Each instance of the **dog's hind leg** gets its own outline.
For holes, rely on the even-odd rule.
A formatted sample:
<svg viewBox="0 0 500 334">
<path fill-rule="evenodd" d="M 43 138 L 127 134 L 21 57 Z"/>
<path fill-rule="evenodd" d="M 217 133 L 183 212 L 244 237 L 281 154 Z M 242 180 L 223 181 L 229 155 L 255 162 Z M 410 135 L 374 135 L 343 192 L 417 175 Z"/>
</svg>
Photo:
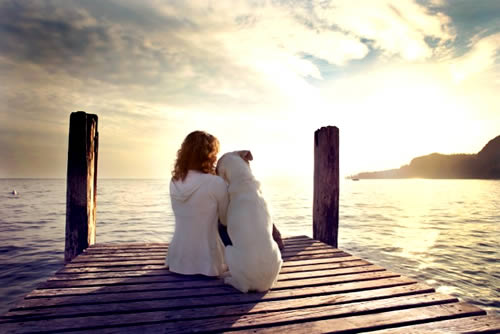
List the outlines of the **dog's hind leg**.
<svg viewBox="0 0 500 334">
<path fill-rule="evenodd" d="M 231 274 L 229 270 L 227 271 L 226 271 L 219 275 L 219 278 L 226 279 L 224 278 L 231 277 Z"/>
<path fill-rule="evenodd" d="M 227 246 L 225 249 L 225 257 L 229 270 L 229 276 L 224 278 L 224 283 L 232 286 L 236 289 L 244 293 L 248 292 L 250 287 L 240 279 L 236 278 L 241 277 L 240 268 L 240 261 L 238 255 L 238 250 L 233 246 Z"/>
<path fill-rule="evenodd" d="M 249 290 L 249 286 L 237 280 L 233 277 L 227 277 L 224 279 L 224 283 L 232 286 L 236 289 L 244 293 L 247 293 Z"/>
</svg>

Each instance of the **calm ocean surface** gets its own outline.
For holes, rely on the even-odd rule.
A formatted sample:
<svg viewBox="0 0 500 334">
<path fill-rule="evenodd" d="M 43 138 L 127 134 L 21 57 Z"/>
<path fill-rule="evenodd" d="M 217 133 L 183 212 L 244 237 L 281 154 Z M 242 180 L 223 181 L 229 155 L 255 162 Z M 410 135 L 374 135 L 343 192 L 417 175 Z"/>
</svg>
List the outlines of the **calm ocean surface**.
<svg viewBox="0 0 500 334">
<path fill-rule="evenodd" d="M 363 180 L 356 182 L 342 179 L 340 193 L 340 248 L 390 269 L 427 283 L 441 292 L 453 295 L 493 312 L 500 313 L 500 270 L 499 260 L 500 222 L 500 181 L 474 180 L 432 180 L 411 179 L 407 180 Z M 66 184 L 64 179 L 0 179 L 0 294 L 3 298 L 0 304 L 0 313 L 4 313 L 38 284 L 44 281 L 63 265 Z M 168 180 L 115 180 L 105 179 L 98 182 L 97 242 L 168 242 L 172 236 L 174 224 L 168 196 Z M 272 210 L 274 221 L 284 235 L 312 235 L 312 184 L 292 179 L 262 181 L 263 194 Z M 10 194 L 14 188 L 18 191 L 17 197 Z"/>
</svg>

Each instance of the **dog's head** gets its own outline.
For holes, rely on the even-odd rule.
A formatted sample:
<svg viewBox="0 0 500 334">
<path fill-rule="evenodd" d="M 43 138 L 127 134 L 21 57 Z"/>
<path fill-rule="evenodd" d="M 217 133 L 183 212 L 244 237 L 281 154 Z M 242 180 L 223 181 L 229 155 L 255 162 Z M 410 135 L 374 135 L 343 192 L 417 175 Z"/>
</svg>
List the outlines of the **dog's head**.
<svg viewBox="0 0 500 334">
<path fill-rule="evenodd" d="M 250 172 L 249 161 L 253 160 L 252 153 L 248 150 L 244 150 L 240 151 L 236 151 L 225 153 L 218 161 L 216 168 L 216 173 L 229 183 L 235 174 L 239 172 Z"/>
</svg>

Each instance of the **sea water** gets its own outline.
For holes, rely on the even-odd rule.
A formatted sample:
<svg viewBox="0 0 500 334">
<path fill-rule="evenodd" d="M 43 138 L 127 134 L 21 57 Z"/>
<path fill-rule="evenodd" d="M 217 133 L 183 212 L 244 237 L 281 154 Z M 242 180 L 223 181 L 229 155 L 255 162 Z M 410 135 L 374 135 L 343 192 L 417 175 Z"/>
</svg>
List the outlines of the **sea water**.
<svg viewBox="0 0 500 334">
<path fill-rule="evenodd" d="M 458 297 L 492 312 L 500 313 L 500 269 L 499 265 L 500 215 L 500 181 L 486 180 L 437 180 L 408 179 L 404 180 L 340 180 L 339 248 L 391 270 L 427 283 L 438 291 Z M 0 184 L 0 294 L 3 298 L 0 304 L 0 313 L 4 313 L 24 296 L 62 267 L 63 263 L 65 222 L 66 184 L 64 179 L 1 179 Z M 173 234 L 174 220 L 169 201 L 168 180 L 141 180 L 101 179 L 98 183 L 97 242 L 168 242 Z M 312 235 L 312 181 L 298 178 L 275 178 L 270 180 L 261 180 L 263 193 L 271 209 L 274 222 L 284 235 Z"/>
</svg>

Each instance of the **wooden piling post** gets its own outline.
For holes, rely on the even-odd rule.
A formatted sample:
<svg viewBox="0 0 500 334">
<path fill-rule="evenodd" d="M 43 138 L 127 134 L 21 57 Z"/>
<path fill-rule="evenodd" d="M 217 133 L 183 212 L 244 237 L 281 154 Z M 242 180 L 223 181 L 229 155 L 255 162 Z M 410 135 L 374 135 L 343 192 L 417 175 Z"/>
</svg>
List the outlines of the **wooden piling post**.
<svg viewBox="0 0 500 334">
<path fill-rule="evenodd" d="M 336 127 L 328 126 L 316 130 L 314 136 L 314 183 L 313 206 L 313 238 L 326 243 L 334 247 L 338 247 L 338 231 L 339 209 L 339 129 Z"/>
<path fill-rule="evenodd" d="M 93 114 L 88 114 L 82 111 L 71 113 L 70 118 L 68 153 L 67 180 L 65 258 L 66 262 L 70 261 L 89 246 L 95 243 L 96 237 L 96 198 L 97 176 L 98 134 L 98 116 Z"/>
</svg>

